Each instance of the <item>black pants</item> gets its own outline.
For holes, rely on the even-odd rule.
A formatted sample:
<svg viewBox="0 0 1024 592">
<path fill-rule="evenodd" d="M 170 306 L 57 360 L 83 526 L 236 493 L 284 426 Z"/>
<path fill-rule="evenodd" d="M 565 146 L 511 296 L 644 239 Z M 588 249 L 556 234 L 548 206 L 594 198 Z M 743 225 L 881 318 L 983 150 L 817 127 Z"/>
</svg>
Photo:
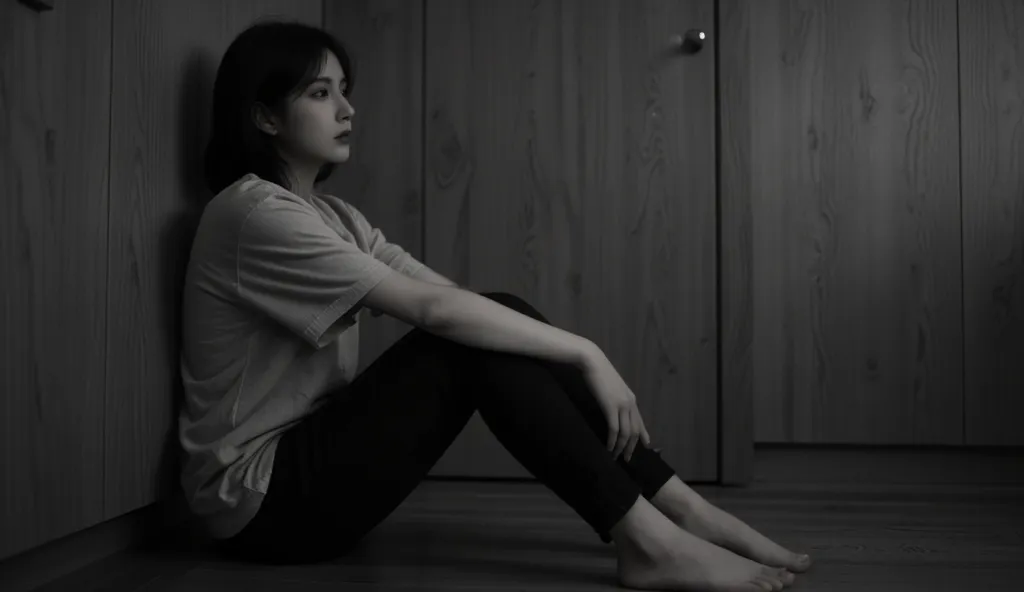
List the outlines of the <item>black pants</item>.
<svg viewBox="0 0 1024 592">
<path fill-rule="evenodd" d="M 400 505 L 428 473 L 477 411 L 497 439 L 521 464 L 578 513 L 605 542 L 611 542 L 608 533 L 642 494 L 649 500 L 675 474 L 654 449 L 647 449 L 639 440 L 629 463 L 621 456 L 615 461 L 606 447 L 607 423 L 581 372 L 574 367 L 524 356 L 468 347 L 414 328 L 324 405 L 281 436 L 270 484 L 258 514 L 240 533 L 220 545 L 229 558 L 279 564 L 318 562 L 341 556 Z M 517 297 L 502 292 L 481 294 L 534 319 L 547 322 L 534 308 Z"/>
</svg>

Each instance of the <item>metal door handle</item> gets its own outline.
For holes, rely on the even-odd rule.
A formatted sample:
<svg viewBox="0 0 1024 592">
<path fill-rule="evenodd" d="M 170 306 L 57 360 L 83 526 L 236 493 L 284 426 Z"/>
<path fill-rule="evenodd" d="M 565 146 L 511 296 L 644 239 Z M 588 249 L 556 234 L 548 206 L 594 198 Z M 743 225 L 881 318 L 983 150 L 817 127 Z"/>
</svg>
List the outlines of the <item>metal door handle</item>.
<svg viewBox="0 0 1024 592">
<path fill-rule="evenodd" d="M 691 54 L 699 52 L 702 49 L 706 36 L 704 32 L 698 29 L 690 29 L 682 36 L 678 34 L 672 36 L 671 40 L 674 46 L 678 47 L 680 52 L 686 54 Z"/>
</svg>

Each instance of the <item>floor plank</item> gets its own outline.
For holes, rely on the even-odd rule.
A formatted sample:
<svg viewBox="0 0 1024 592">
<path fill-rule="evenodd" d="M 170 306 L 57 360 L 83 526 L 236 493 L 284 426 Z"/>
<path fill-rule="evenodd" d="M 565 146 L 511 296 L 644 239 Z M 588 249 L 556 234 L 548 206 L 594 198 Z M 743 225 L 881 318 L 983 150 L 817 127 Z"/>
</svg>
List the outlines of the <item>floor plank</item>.
<svg viewBox="0 0 1024 592">
<path fill-rule="evenodd" d="M 231 589 L 290 591 L 461 590 L 592 591 L 617 589 L 614 546 L 603 544 L 575 513 L 539 483 L 425 481 L 402 506 L 367 536 L 353 552 L 330 563 L 302 566 L 260 566 L 225 560 L 200 547 L 122 553 L 39 589 L 43 592 L 98 590 L 113 592 L 195 592 Z M 788 590 L 849 591 L 1019 591 L 1024 581 L 1024 486 L 987 486 L 888 484 L 757 483 L 745 489 L 695 485 L 695 491 L 785 546 L 812 554 L 817 564 Z"/>
</svg>

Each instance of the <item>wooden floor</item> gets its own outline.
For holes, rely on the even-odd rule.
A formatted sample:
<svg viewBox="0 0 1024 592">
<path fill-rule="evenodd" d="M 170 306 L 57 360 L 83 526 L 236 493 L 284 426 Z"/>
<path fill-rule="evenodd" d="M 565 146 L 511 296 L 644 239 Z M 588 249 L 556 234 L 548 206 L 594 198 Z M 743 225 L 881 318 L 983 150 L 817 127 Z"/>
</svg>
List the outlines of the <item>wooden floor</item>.
<svg viewBox="0 0 1024 592">
<path fill-rule="evenodd" d="M 101 590 L 112 592 L 195 592 L 243 589 L 250 591 L 396 591 L 509 590 L 567 592 L 617 589 L 614 546 L 604 544 L 571 509 L 539 483 L 426 481 L 351 554 L 328 563 L 305 566 L 256 566 L 223 560 L 198 545 L 172 544 L 165 550 L 123 552 L 36 590 L 43 592 Z M 744 488 L 693 486 L 701 495 L 787 547 L 812 554 L 817 564 L 788 590 L 813 590 L 821 592 L 948 591 L 1024 591 L 1024 486 L 899 485 L 857 486 L 855 490 L 848 484 L 757 484 Z"/>
</svg>

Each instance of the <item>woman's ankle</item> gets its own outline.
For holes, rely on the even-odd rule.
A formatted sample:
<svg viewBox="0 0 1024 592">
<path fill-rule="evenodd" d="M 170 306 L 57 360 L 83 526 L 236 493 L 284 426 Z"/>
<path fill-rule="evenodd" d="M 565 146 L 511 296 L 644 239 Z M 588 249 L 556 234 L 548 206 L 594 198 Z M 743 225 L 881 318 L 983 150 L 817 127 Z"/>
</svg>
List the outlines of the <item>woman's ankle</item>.
<svg viewBox="0 0 1024 592">
<path fill-rule="evenodd" d="M 666 557 L 673 547 L 673 537 L 678 535 L 678 527 L 653 506 L 646 498 L 641 495 L 623 518 L 610 529 L 609 534 L 619 549 L 630 551 L 652 561 L 657 561 Z"/>
</svg>

